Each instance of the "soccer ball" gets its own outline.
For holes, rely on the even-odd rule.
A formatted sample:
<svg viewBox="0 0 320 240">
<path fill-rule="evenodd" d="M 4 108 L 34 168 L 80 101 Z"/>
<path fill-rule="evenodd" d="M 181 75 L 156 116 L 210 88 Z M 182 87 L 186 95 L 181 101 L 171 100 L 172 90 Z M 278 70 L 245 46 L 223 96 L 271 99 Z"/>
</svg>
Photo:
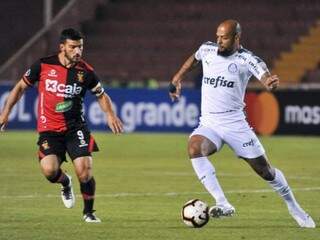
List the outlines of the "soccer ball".
<svg viewBox="0 0 320 240">
<path fill-rule="evenodd" d="M 209 222 L 208 206 L 206 203 L 198 199 L 194 199 L 190 200 L 184 204 L 181 213 L 183 222 L 188 226 L 198 228 L 202 227 L 207 224 L 208 220 Z"/>
</svg>

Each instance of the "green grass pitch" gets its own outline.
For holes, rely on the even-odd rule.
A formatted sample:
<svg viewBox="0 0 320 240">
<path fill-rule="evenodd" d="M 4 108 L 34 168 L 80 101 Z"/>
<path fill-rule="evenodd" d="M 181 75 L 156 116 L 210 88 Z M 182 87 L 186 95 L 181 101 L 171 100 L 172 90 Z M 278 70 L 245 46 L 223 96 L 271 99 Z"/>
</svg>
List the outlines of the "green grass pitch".
<svg viewBox="0 0 320 240">
<path fill-rule="evenodd" d="M 320 239 L 319 227 L 315 229 L 300 229 L 289 215 L 285 205 L 277 194 L 271 191 L 267 183 L 256 176 L 246 163 L 234 156 L 227 146 L 220 152 L 211 158 L 216 168 L 218 176 L 227 196 L 238 212 L 235 217 L 209 221 L 205 227 L 197 229 L 187 228 L 180 219 L 180 211 L 183 203 L 192 198 L 199 198 L 211 205 L 213 201 L 194 174 L 186 152 L 187 134 L 126 134 L 115 136 L 109 133 L 93 133 L 100 147 L 100 152 L 94 154 L 94 174 L 97 184 L 95 209 L 103 222 L 99 224 L 87 224 L 82 221 L 82 202 L 77 181 L 70 161 L 61 167 L 73 176 L 75 191 L 77 195 L 75 209 L 65 209 L 60 198 L 58 185 L 49 184 L 40 173 L 36 152 L 37 133 L 31 132 L 17 132 L 9 130 L 0 134 L 0 183 L 1 188 L 0 203 L 0 240 L 24 239 L 37 240 L 65 239 L 70 240 L 104 239 L 119 240 L 135 239 L 139 240 L 202 239 L 225 240 L 232 239 L 287 240 L 285 239 L 309 240 Z M 317 225 L 320 225 L 320 138 L 312 137 L 266 137 L 261 139 L 267 151 L 268 156 L 272 164 L 282 170 L 302 207 L 312 215 Z"/>
</svg>

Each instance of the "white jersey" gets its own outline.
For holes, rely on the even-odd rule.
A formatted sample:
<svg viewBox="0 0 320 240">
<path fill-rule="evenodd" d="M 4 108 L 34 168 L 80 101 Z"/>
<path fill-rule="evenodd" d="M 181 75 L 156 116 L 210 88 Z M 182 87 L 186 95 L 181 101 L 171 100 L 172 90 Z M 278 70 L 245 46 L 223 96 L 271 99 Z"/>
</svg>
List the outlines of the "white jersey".
<svg viewBox="0 0 320 240">
<path fill-rule="evenodd" d="M 218 55 L 218 45 L 212 42 L 207 42 L 202 44 L 195 54 L 195 59 L 202 62 L 203 69 L 201 105 L 201 116 L 202 120 L 214 117 L 220 118 L 221 121 L 224 121 L 222 114 L 224 117 L 231 116 L 238 118 L 244 118 L 243 110 L 245 106 L 244 100 L 245 92 L 248 82 L 253 74 L 259 81 L 261 78 L 268 70 L 265 63 L 251 52 L 243 48 L 241 48 L 233 54 L 229 56 L 224 56 Z"/>
</svg>

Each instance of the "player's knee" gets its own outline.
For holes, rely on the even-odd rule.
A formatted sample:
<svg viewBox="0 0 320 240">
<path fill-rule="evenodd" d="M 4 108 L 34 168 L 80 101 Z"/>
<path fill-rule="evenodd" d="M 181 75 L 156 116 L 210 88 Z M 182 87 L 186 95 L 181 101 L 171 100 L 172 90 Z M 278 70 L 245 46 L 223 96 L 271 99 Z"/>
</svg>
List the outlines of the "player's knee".
<svg viewBox="0 0 320 240">
<path fill-rule="evenodd" d="M 54 176 L 58 173 L 58 169 L 57 169 L 52 166 L 42 166 L 41 169 L 43 173 L 45 176 L 45 177 L 49 178 L 48 177 Z"/>
<path fill-rule="evenodd" d="M 188 154 L 190 158 L 193 158 L 201 156 L 200 155 L 198 149 L 192 147 L 188 147 Z"/>
<path fill-rule="evenodd" d="M 215 150 L 214 146 L 209 144 L 205 141 L 200 142 L 198 141 L 190 141 L 188 147 L 188 153 L 190 158 L 202 157 L 203 156 L 208 156 L 214 153 L 215 151 Z"/>
<path fill-rule="evenodd" d="M 272 172 L 270 168 L 263 168 L 265 169 L 260 169 L 262 170 L 258 171 L 258 173 L 264 180 L 268 181 L 272 181 L 274 179 L 274 175 L 273 170 Z"/>
<path fill-rule="evenodd" d="M 78 178 L 81 183 L 85 183 L 89 181 L 92 177 L 92 174 L 88 171 L 85 171 L 81 172 L 79 175 L 78 173 Z"/>
<path fill-rule="evenodd" d="M 272 181 L 273 180 L 275 176 L 275 172 L 274 168 L 270 165 L 266 157 L 267 156 L 262 155 L 261 157 L 251 159 L 245 158 L 244 158 L 247 162 L 259 176 L 265 180 L 270 181 Z"/>
<path fill-rule="evenodd" d="M 199 144 L 191 143 L 189 143 L 188 149 L 188 153 L 190 158 L 194 158 L 203 156 L 201 152 L 201 146 L 200 148 Z"/>
<path fill-rule="evenodd" d="M 43 169 L 43 173 L 47 180 L 51 182 L 52 183 L 56 183 L 60 176 L 60 172 L 61 171 L 57 170 L 50 168 L 51 169 L 46 168 L 48 169 Z"/>
</svg>

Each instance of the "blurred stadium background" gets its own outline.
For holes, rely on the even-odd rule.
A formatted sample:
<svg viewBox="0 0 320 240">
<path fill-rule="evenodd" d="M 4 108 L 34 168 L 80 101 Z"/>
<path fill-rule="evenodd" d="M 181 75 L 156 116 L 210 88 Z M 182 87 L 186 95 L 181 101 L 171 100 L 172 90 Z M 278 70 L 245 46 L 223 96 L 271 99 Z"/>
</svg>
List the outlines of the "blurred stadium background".
<svg viewBox="0 0 320 240">
<path fill-rule="evenodd" d="M 35 89 L 30 89 L 17 105 L 10 116 L 8 131 L 0 136 L 2 196 L 0 198 L 0 239 L 76 239 L 104 239 L 109 236 L 113 239 L 190 239 L 190 231 L 182 226 L 179 217 L 179 208 L 187 199 L 197 197 L 211 201 L 194 176 L 185 152 L 187 134 L 198 124 L 201 78 L 201 72 L 193 72 L 185 81 L 182 100 L 177 103 L 171 103 L 166 90 L 169 81 L 182 62 L 206 40 L 215 41 L 215 33 L 218 23 L 225 19 L 237 19 L 242 25 L 242 45 L 266 61 L 272 72 L 278 74 L 281 80 L 281 88 L 273 93 L 264 92 L 256 80 L 251 81 L 246 96 L 248 119 L 258 134 L 267 136 L 261 138 L 274 164 L 284 170 L 298 197 L 319 225 L 319 173 L 320 93 L 320 0 L 315 0 L 87 0 L 12 0 L 0 2 L 1 13 L 0 18 L 0 107 L 2 107 L 9 90 L 35 60 L 58 51 L 58 37 L 61 30 L 67 27 L 75 27 L 85 34 L 84 58 L 94 67 L 114 101 L 116 111 L 123 121 L 127 132 L 139 132 L 118 138 L 109 134 L 95 133 L 102 148 L 95 159 L 98 188 L 97 210 L 105 222 L 100 226 L 79 226 L 80 203 L 77 207 L 77 211 L 61 210 L 57 189 L 48 184 L 38 172 L 36 158 L 35 107 L 37 94 Z M 319 229 L 308 231 L 299 231 L 278 197 L 268 192 L 269 188 L 261 181 L 242 163 L 234 163 L 234 155 L 225 147 L 215 163 L 220 178 L 231 200 L 239 210 L 237 218 L 219 222 L 209 223 L 209 228 L 193 233 L 196 238 L 233 239 L 298 239 L 319 239 Z M 93 98 L 88 96 L 84 104 L 91 130 L 106 130 L 104 117 Z M 71 164 L 66 164 L 66 168 L 73 174 Z M 273 206 L 260 208 L 271 202 Z"/>
<path fill-rule="evenodd" d="M 248 119 L 259 134 L 320 134 L 320 93 L 320 22 L 319 18 L 320 2 L 316 0 L 299 1 L 295 0 L 248 1 L 236 0 L 187 0 L 183 1 L 155 0 L 94 0 L 90 1 L 78 0 L 48 0 L 14 1 L 1 1 L 0 6 L 2 10 L 0 25 L 1 27 L 0 84 L 12 85 L 37 58 L 57 52 L 58 46 L 58 36 L 61 30 L 67 27 L 76 27 L 86 35 L 84 58 L 94 66 L 105 86 L 119 90 L 115 92 L 115 104 L 121 102 L 117 112 L 129 126 L 134 124 L 137 128 L 127 127 L 127 131 L 189 131 L 197 124 L 195 119 L 198 114 L 199 99 L 197 90 L 201 85 L 201 72 L 194 71 L 186 80 L 184 86 L 194 91 L 186 92 L 186 103 L 177 110 L 163 113 L 157 107 L 164 102 L 172 106 L 162 89 L 166 87 L 172 76 L 185 59 L 199 47 L 202 42 L 209 40 L 215 41 L 215 31 L 218 23 L 227 18 L 237 19 L 243 26 L 242 45 L 264 59 L 272 71 L 281 77 L 281 89 L 274 94 L 261 94 L 261 86 L 255 80 L 251 81 L 246 99 Z M 25 118 L 20 114 L 25 111 L 20 109 L 11 118 L 11 128 L 32 128 L 32 116 Z M 101 129 L 100 119 L 90 120 L 92 129 Z M 142 104 L 142 111 L 138 112 L 139 103 L 155 104 L 156 110 Z M 148 122 L 148 109 L 154 113 L 155 119 Z M 191 113 L 183 118 L 179 116 L 189 107 Z M 125 102 L 135 102 L 135 110 L 127 106 Z M 2 88 L 0 97 L 5 95 L 8 88 Z M 136 100 L 144 94 L 148 94 L 149 98 Z M 98 116 L 93 108 L 91 112 L 93 117 Z M 30 101 L 26 100 L 28 104 L 26 111 L 30 111 Z M 191 106 L 194 102 L 197 109 Z M 122 98 L 128 93 L 127 99 Z M 138 89 L 144 89 L 141 94 Z M 0 103 L 3 104 L 3 96 Z"/>
</svg>

